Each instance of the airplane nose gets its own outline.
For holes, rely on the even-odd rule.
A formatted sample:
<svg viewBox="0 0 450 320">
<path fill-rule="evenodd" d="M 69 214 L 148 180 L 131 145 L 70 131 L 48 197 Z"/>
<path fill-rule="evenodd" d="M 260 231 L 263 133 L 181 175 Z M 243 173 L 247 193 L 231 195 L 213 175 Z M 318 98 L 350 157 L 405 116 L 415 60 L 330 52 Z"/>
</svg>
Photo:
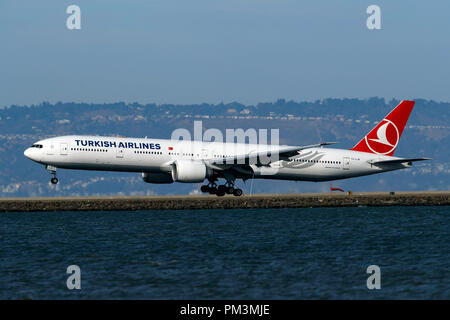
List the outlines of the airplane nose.
<svg viewBox="0 0 450 320">
<path fill-rule="evenodd" d="M 24 152 L 25 157 L 29 158 L 30 160 L 31 158 L 30 159 L 31 156 L 31 152 L 30 148 L 27 148 Z"/>
</svg>

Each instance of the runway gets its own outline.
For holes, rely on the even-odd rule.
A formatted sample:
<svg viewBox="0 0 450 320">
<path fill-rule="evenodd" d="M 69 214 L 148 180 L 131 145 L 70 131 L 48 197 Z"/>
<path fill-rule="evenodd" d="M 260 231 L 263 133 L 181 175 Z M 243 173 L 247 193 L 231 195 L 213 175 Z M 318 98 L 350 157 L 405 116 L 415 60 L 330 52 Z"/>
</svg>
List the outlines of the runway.
<svg viewBox="0 0 450 320">
<path fill-rule="evenodd" d="M 179 210 L 224 209 L 267 208 L 299 208 L 322 207 L 346 207 L 369 206 L 439 206 L 450 205 L 450 191 L 418 191 L 416 192 L 364 192 L 349 194 L 312 193 L 306 194 L 269 194 L 245 195 L 241 197 L 236 197 L 229 195 L 222 197 L 210 195 L 157 196 L 107 196 L 85 197 L 43 197 L 21 198 L 0 198 L 0 212 L 27 212 L 50 211 L 124 211 L 147 210 Z"/>
</svg>

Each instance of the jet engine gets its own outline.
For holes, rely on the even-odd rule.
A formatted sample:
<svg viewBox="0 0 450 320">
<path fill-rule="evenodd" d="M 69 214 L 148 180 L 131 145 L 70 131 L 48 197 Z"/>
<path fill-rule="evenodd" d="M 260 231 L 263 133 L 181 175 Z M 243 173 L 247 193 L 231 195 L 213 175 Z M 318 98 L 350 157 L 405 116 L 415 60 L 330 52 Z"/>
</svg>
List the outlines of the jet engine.
<svg viewBox="0 0 450 320">
<path fill-rule="evenodd" d="M 209 175 L 209 170 L 204 163 L 199 161 L 183 160 L 176 160 L 172 165 L 172 176 L 173 180 L 177 182 L 192 183 L 203 182 Z"/>
<path fill-rule="evenodd" d="M 142 175 L 143 180 L 147 183 L 162 184 L 166 184 L 173 183 L 174 181 L 171 174 L 170 173 L 156 172 L 143 172 Z"/>
</svg>

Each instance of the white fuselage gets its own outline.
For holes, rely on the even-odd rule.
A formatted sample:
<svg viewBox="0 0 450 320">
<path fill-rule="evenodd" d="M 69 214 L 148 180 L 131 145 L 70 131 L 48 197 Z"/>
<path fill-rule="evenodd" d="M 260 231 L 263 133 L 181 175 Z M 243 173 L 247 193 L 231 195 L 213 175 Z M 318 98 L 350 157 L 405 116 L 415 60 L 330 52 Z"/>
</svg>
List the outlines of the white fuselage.
<svg viewBox="0 0 450 320">
<path fill-rule="evenodd" d="M 91 136 L 62 136 L 42 140 L 36 143 L 39 147 L 28 148 L 25 152 L 26 156 L 36 162 L 52 167 L 57 168 L 112 171 L 161 173 L 170 174 L 172 170 L 174 162 L 182 160 L 200 162 L 213 159 L 226 158 L 243 155 L 258 151 L 273 150 L 274 146 L 269 145 L 253 144 L 224 143 L 157 139 L 126 138 Z M 301 150 L 298 155 L 291 157 L 287 160 L 274 161 L 266 166 L 251 164 L 251 177 L 249 171 L 243 172 L 249 178 L 275 179 L 307 181 L 323 181 L 341 179 L 372 174 L 410 167 L 410 164 L 398 163 L 381 166 L 372 165 L 370 161 L 396 158 L 392 157 L 343 149 L 337 149 L 320 147 Z"/>
</svg>

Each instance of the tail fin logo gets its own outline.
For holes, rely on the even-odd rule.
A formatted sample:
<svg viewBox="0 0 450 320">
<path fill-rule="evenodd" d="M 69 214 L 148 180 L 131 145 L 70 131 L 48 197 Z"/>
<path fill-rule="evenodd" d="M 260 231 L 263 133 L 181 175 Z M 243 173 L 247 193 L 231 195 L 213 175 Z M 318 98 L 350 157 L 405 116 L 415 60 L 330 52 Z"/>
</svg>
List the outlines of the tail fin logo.
<svg viewBox="0 0 450 320">
<path fill-rule="evenodd" d="M 394 151 L 398 143 L 400 138 L 400 134 L 398 129 L 396 125 L 391 121 L 385 118 L 379 125 L 377 129 L 373 131 L 365 137 L 365 141 L 367 146 L 373 153 L 380 154 L 389 154 Z"/>
<path fill-rule="evenodd" d="M 361 152 L 365 152 L 383 155 L 393 156 L 395 150 L 399 142 L 401 136 L 412 110 L 415 103 L 414 101 L 404 100 L 396 107 L 362 139 L 350 150 Z"/>
</svg>

